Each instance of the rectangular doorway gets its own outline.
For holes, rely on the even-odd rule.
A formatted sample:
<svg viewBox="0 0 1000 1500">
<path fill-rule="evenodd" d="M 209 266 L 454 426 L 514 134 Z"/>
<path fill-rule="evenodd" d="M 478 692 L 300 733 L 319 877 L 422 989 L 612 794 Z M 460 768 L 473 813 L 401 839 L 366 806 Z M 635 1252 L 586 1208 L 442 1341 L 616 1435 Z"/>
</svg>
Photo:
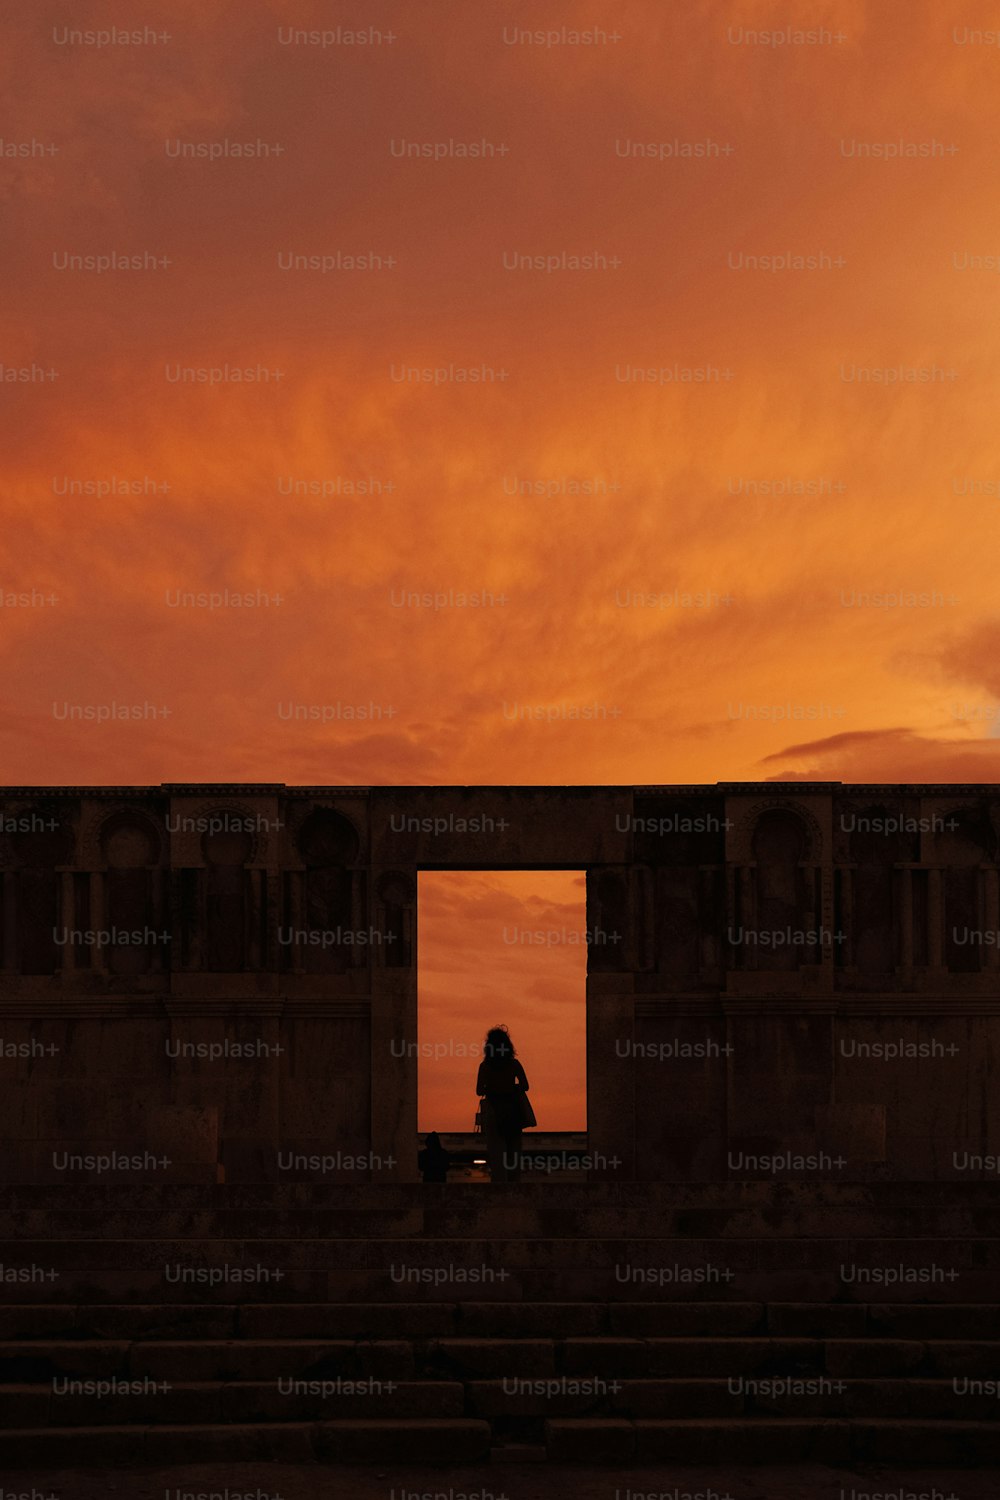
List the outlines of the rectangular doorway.
<svg viewBox="0 0 1000 1500">
<path fill-rule="evenodd" d="M 539 1131 L 586 1131 L 586 877 L 584 871 L 421 871 L 418 877 L 418 1131 L 472 1132 L 478 1102 L 475 1087 L 486 1031 L 493 1025 L 506 1025 L 528 1078 Z"/>
</svg>

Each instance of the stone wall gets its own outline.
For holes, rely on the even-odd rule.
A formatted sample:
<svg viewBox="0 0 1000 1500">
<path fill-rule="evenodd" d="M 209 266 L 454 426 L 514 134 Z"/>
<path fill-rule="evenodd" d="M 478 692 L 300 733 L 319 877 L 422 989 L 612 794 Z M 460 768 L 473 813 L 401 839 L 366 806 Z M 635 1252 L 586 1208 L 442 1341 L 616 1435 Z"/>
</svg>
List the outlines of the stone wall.
<svg viewBox="0 0 1000 1500">
<path fill-rule="evenodd" d="M 7 1181 L 59 1181 L 105 1173 L 74 1157 L 142 1154 L 149 1174 L 164 1181 L 393 1180 L 416 1175 L 417 873 L 423 869 L 579 869 L 587 871 L 588 1149 L 596 1177 L 685 1180 L 782 1175 L 923 1180 L 984 1175 L 975 1158 L 1000 1153 L 1000 1112 L 993 1102 L 1000 1003 L 1000 794 L 992 787 L 761 783 L 686 787 L 373 788 L 194 785 L 135 788 L 11 788 L 0 791 L 0 1005 L 3 1165 Z"/>
</svg>

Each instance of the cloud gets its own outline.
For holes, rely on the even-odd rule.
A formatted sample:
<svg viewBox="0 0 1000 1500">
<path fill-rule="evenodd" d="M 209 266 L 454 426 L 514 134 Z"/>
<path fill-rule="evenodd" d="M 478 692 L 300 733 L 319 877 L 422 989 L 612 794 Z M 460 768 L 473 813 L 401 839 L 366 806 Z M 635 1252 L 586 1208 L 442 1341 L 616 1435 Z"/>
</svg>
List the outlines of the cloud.
<svg viewBox="0 0 1000 1500">
<path fill-rule="evenodd" d="M 784 769 L 767 778 L 771 780 L 808 781 L 948 783 L 953 782 L 993 783 L 1000 780 L 1000 744 L 978 740 L 955 741 L 925 736 L 903 727 L 884 730 L 856 731 L 791 745 L 764 758 L 763 764 L 786 764 Z"/>
</svg>

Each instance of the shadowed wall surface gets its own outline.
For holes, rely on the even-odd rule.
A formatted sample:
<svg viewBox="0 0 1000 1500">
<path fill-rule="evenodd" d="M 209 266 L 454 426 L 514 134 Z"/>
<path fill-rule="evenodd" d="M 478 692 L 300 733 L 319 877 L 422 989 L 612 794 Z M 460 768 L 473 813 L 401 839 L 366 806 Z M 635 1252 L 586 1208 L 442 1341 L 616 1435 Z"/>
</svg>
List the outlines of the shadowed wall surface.
<svg viewBox="0 0 1000 1500">
<path fill-rule="evenodd" d="M 138 788 L 9 788 L 2 794 L 3 1008 L 7 1180 L 67 1181 L 63 1160 L 102 1151 L 161 1153 L 164 1177 L 184 1181 L 266 1181 L 320 1172 L 341 1180 L 414 1177 L 417 1116 L 417 909 L 420 872 L 583 871 L 587 888 L 586 1118 L 592 1175 L 693 1180 L 818 1172 L 829 1177 L 930 1179 L 987 1175 L 997 1147 L 993 1084 L 998 1017 L 1000 803 L 991 787 L 730 784 L 686 787 L 359 788 L 203 785 Z"/>
</svg>

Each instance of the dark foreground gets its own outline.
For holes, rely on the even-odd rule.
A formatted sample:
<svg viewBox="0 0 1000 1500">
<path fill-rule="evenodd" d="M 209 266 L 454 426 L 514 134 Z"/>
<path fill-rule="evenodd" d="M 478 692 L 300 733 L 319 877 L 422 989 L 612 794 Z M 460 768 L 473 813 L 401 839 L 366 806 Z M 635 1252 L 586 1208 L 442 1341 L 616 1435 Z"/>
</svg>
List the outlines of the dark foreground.
<svg viewBox="0 0 1000 1500">
<path fill-rule="evenodd" d="M 1000 1491 L 1000 1470 L 834 1470 L 817 1466 L 733 1468 L 717 1471 L 700 1468 L 648 1468 L 614 1472 L 538 1464 L 459 1469 L 325 1469 L 320 1466 L 202 1466 L 166 1469 L 61 1471 L 18 1476 L 17 1491 L 57 1500 L 103 1500 L 108 1494 L 144 1500 L 308 1500 L 333 1496 L 340 1500 L 654 1500 L 788 1500 L 994 1500 Z"/>
</svg>

